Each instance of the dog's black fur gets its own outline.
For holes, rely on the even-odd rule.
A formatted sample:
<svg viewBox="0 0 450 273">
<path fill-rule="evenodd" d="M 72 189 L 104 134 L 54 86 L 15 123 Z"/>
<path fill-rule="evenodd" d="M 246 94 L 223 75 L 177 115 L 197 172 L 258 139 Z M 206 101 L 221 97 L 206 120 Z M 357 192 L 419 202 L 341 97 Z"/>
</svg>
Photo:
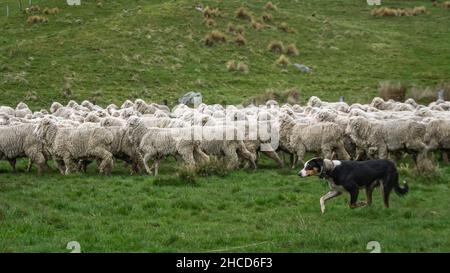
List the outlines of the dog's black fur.
<svg viewBox="0 0 450 273">
<path fill-rule="evenodd" d="M 383 199 L 385 207 L 389 207 L 389 196 L 393 188 L 398 195 L 405 195 L 409 190 L 408 186 L 405 181 L 403 188 L 399 186 L 397 169 L 394 162 L 386 160 L 350 161 L 328 160 L 320 158 L 315 158 L 306 162 L 303 170 L 297 174 L 303 177 L 317 175 L 328 180 L 330 185 L 331 191 L 321 198 L 321 208 L 323 213 L 325 208 L 325 201 L 339 195 L 344 191 L 350 193 L 350 207 L 354 208 L 364 204 L 370 205 L 372 201 L 372 193 L 374 188 L 381 185 Z M 367 199 L 367 203 L 358 203 L 357 201 L 359 190 L 363 188 L 366 190 Z"/>
</svg>

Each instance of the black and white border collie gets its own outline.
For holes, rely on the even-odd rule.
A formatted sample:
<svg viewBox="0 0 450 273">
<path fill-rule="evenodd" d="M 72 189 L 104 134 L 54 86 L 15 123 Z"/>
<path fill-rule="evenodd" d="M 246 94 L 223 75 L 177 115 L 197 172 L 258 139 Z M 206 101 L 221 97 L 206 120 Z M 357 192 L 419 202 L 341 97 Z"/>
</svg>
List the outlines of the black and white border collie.
<svg viewBox="0 0 450 273">
<path fill-rule="evenodd" d="M 317 175 L 322 178 L 327 179 L 330 187 L 330 191 L 320 198 L 321 213 L 325 213 L 325 205 L 326 201 L 340 195 L 345 191 L 350 194 L 350 201 L 349 208 L 355 208 L 371 204 L 372 200 L 372 194 L 373 190 L 376 186 L 380 186 L 385 207 L 389 208 L 389 195 L 393 188 L 398 195 L 405 195 L 409 190 L 408 186 L 405 181 L 403 188 L 399 186 L 398 177 L 398 173 L 395 165 L 392 161 L 386 160 L 350 161 L 343 161 L 318 158 L 313 158 L 305 163 L 303 169 L 297 174 L 301 177 L 307 177 Z M 357 202 L 359 190 L 363 188 L 366 190 L 367 202 Z"/>
</svg>

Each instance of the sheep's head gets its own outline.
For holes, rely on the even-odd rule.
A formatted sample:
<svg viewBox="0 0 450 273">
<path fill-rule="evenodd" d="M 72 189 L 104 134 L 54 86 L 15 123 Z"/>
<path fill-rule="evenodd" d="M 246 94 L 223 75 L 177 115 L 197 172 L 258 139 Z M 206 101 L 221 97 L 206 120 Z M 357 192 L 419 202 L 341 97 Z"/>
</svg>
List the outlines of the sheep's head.
<svg viewBox="0 0 450 273">
<path fill-rule="evenodd" d="M 89 101 L 85 100 L 81 103 L 81 107 L 82 106 L 90 110 L 94 109 L 93 108 L 93 104 Z"/>
<path fill-rule="evenodd" d="M 360 136 L 361 134 L 361 132 L 366 125 L 367 127 L 367 121 L 365 118 L 361 117 L 358 117 L 351 119 L 348 124 L 346 130 L 346 134 L 352 136 Z"/>
<path fill-rule="evenodd" d="M 33 133 L 35 135 L 41 140 L 45 139 L 45 137 L 47 134 L 49 128 L 53 123 L 53 121 L 48 118 L 45 118 L 41 120 L 38 125 L 35 129 Z"/>
<path fill-rule="evenodd" d="M 134 103 L 132 101 L 128 100 L 127 100 L 122 104 L 121 109 L 129 108 L 134 106 Z"/>
<path fill-rule="evenodd" d="M 84 122 L 91 122 L 96 123 L 100 122 L 100 118 L 96 115 L 93 113 L 89 113 L 91 114 L 88 114 L 84 120 Z"/>
<path fill-rule="evenodd" d="M 320 107 L 322 105 L 322 101 L 320 100 L 321 99 L 315 96 L 312 96 L 308 101 L 307 105 L 309 106 L 316 107 Z"/>
<path fill-rule="evenodd" d="M 113 125 L 112 122 L 113 121 L 109 118 L 105 118 L 107 119 L 103 119 L 100 124 L 101 126 L 105 127 L 109 127 Z"/>
<path fill-rule="evenodd" d="M 53 102 L 50 108 L 50 112 L 53 113 L 54 113 L 58 110 L 64 107 L 63 106 L 63 105 L 58 102 Z"/>
<path fill-rule="evenodd" d="M 418 104 L 416 103 L 414 99 L 410 98 L 406 100 L 405 103 L 406 104 L 413 105 L 411 106 L 417 107 Z"/>
<path fill-rule="evenodd" d="M 67 105 L 67 107 L 74 109 L 77 109 L 75 108 L 79 107 L 79 105 L 76 101 L 72 100 L 71 99 Z"/>
<path fill-rule="evenodd" d="M 29 109 L 27 104 L 26 104 L 22 102 L 21 102 L 16 106 L 16 110 Z"/>
<path fill-rule="evenodd" d="M 379 109 L 383 107 L 381 106 L 383 106 L 385 102 L 382 98 L 378 97 L 376 97 L 372 100 L 371 105 L 371 106 L 376 108 Z"/>
<path fill-rule="evenodd" d="M 140 123 L 140 118 L 136 117 L 131 117 L 127 122 L 127 126 L 130 128 L 136 128 Z"/>
<path fill-rule="evenodd" d="M 115 104 L 111 104 L 107 106 L 106 109 L 109 114 L 111 114 L 115 111 L 119 109 L 118 108 Z"/>
<path fill-rule="evenodd" d="M 104 118 L 108 116 L 108 113 L 106 111 L 102 110 L 98 110 L 97 112 L 96 110 L 96 115 L 101 118 Z"/>
</svg>

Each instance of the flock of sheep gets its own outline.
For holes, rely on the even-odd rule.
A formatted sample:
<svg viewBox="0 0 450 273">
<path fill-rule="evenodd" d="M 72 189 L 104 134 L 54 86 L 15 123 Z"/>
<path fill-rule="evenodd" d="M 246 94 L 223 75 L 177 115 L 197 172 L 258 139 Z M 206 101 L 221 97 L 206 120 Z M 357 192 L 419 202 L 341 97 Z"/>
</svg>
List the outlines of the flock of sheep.
<svg viewBox="0 0 450 273">
<path fill-rule="evenodd" d="M 284 154 L 290 155 L 290 163 L 293 168 L 303 161 L 306 151 L 331 159 L 356 160 L 396 157 L 411 153 L 419 168 L 421 162 L 430 161 L 430 152 L 439 151 L 445 154 L 450 147 L 450 101 L 438 100 L 426 106 L 417 104 L 412 98 L 404 102 L 386 101 L 377 97 L 369 104 L 348 104 L 344 102 L 325 102 L 316 97 L 311 97 L 305 106 L 285 104 L 281 105 L 272 100 L 263 105 L 236 106 L 208 105 L 201 103 L 193 107 L 180 104 L 171 109 L 167 106 L 154 103 L 147 103 L 139 98 L 134 102 L 126 100 L 121 107 L 112 104 L 104 108 L 87 101 L 80 103 L 71 101 L 65 106 L 57 102 L 52 103 L 50 111 L 44 110 L 32 112 L 25 103 L 19 103 L 16 108 L 0 105 L 0 160 L 7 160 L 15 171 L 16 159 L 25 157 L 29 159 L 28 172 L 34 163 L 40 173 L 48 168 L 47 161 L 53 160 L 61 173 L 65 175 L 78 171 L 86 171 L 87 165 L 96 160 L 100 174 L 110 174 L 116 161 L 122 159 L 130 168 L 131 173 L 143 172 L 157 175 L 160 162 L 170 156 L 190 166 L 208 163 L 213 157 L 223 161 L 229 169 L 244 167 L 257 168 L 258 160 L 261 153 L 265 154 L 281 167 L 285 165 Z M 152 166 L 147 165 L 151 160 Z"/>
</svg>

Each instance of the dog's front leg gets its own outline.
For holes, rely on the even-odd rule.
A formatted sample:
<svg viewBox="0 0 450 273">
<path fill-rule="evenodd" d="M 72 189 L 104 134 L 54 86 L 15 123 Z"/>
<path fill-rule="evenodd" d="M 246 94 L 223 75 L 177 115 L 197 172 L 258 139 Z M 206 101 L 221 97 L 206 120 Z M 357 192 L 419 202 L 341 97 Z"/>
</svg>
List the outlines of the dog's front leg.
<svg viewBox="0 0 450 273">
<path fill-rule="evenodd" d="M 335 197 L 341 195 L 341 192 L 335 190 L 331 190 L 320 198 L 320 204 L 322 215 L 325 211 L 325 205 L 326 201 Z"/>
</svg>

